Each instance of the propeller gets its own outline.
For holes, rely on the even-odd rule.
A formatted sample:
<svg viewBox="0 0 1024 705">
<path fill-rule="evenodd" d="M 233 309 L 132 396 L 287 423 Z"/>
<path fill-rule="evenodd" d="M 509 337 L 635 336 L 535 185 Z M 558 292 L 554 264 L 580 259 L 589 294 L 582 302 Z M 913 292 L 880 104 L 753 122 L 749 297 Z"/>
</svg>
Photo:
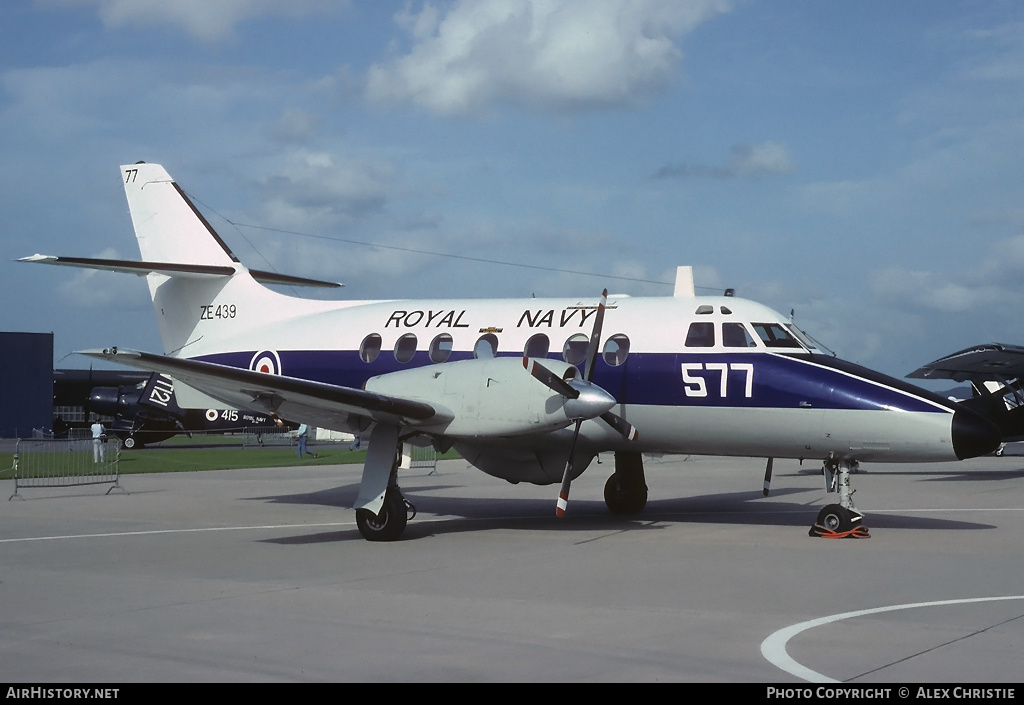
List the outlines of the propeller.
<svg viewBox="0 0 1024 705">
<path fill-rule="evenodd" d="M 568 416 L 576 419 L 575 427 L 556 505 L 556 517 L 564 517 L 573 471 L 577 440 L 584 420 L 599 417 L 627 440 L 636 440 L 638 433 L 635 428 L 624 419 L 609 410 L 618 402 L 609 393 L 592 382 L 599 347 L 607 301 L 607 289 L 602 293 L 587 351 L 583 378 L 566 380 L 552 372 L 535 359 L 524 358 L 524 366 L 533 377 L 567 399 L 565 409 Z"/>
</svg>

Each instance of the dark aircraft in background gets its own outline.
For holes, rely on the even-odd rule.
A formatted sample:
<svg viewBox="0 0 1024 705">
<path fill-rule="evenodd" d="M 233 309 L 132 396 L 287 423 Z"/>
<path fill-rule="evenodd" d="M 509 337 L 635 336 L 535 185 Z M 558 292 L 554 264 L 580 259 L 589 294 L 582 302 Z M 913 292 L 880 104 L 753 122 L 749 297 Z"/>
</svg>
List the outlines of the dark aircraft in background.
<svg viewBox="0 0 1024 705">
<path fill-rule="evenodd" d="M 908 378 L 935 380 L 951 380 L 959 382 L 970 382 L 973 396 L 960 402 L 961 406 L 974 410 L 995 423 L 1001 434 L 1003 443 L 1024 440 L 1024 347 L 997 343 L 991 343 L 971 347 L 949 355 L 925 365 L 909 374 Z M 996 454 L 1003 452 L 1001 445 Z"/>
<path fill-rule="evenodd" d="M 183 409 L 178 405 L 174 392 L 173 381 L 165 375 L 153 373 L 145 383 L 115 387 L 98 387 L 91 389 L 88 406 L 93 413 L 113 417 L 113 421 L 107 424 L 108 431 L 121 439 L 125 448 L 131 449 L 162 441 L 182 433 L 242 431 L 252 429 L 269 431 L 290 428 L 266 413 L 232 409 Z"/>
</svg>

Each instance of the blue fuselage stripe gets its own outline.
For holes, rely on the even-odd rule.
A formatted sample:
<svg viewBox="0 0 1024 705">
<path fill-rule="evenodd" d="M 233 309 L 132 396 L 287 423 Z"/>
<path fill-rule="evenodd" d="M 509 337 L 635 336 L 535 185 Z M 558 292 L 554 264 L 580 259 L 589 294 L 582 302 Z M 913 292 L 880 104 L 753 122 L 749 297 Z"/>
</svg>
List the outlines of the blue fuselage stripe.
<svg viewBox="0 0 1024 705">
<path fill-rule="evenodd" d="M 820 355 L 785 355 L 766 353 L 648 353 L 632 352 L 622 366 L 612 367 L 599 359 L 592 379 L 624 405 L 751 408 L 799 408 L 864 410 L 899 410 L 912 412 L 953 413 L 953 405 L 938 395 L 844 361 Z M 426 351 L 416 353 L 409 362 L 399 363 L 390 351 L 384 351 L 371 363 L 363 362 L 356 351 L 279 351 L 281 374 L 351 388 L 361 388 L 370 377 L 432 364 Z M 254 351 L 207 355 L 202 360 L 248 369 Z M 448 361 L 471 359 L 473 353 L 453 351 Z"/>
</svg>

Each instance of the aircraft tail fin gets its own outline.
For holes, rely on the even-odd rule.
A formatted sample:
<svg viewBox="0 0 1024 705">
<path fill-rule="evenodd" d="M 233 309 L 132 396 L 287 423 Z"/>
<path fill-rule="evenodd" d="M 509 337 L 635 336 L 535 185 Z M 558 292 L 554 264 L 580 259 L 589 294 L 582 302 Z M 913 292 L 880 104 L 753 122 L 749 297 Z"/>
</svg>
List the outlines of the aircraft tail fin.
<svg viewBox="0 0 1024 705">
<path fill-rule="evenodd" d="M 281 284 L 299 286 L 338 287 L 342 284 L 248 269 L 242 264 L 202 214 L 161 165 L 140 163 L 121 166 L 121 174 L 141 255 L 141 261 L 35 255 L 21 261 L 130 273 L 146 276 L 162 336 L 165 353 L 175 355 L 186 346 L 204 338 L 208 344 L 215 339 L 239 334 L 275 311 L 284 311 L 291 299 L 266 288 L 260 284 Z M 198 330 L 204 322 L 217 323 L 215 329 Z"/>
<path fill-rule="evenodd" d="M 175 276 L 211 274 L 230 274 L 245 270 L 259 283 L 330 288 L 339 288 L 341 284 L 245 268 L 207 220 L 161 165 L 139 162 L 121 167 L 127 199 L 143 262 L 133 265 L 150 264 L 150 270 Z M 158 263 L 165 265 L 164 271 L 159 270 Z"/>
<path fill-rule="evenodd" d="M 238 267 L 240 262 L 212 227 L 161 165 L 141 163 L 121 167 L 128 204 L 143 260 L 153 262 L 170 262 L 191 265 Z"/>
</svg>

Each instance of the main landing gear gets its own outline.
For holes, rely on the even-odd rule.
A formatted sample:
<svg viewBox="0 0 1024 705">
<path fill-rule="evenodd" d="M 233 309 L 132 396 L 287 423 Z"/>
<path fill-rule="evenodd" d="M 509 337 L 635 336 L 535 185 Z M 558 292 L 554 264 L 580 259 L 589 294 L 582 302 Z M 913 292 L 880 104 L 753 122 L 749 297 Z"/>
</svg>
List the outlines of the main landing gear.
<svg viewBox="0 0 1024 705">
<path fill-rule="evenodd" d="M 640 513 L 646 505 L 648 489 L 645 483 L 642 454 L 633 452 L 615 452 L 615 472 L 609 477 L 604 489 L 604 496 L 607 507 L 613 514 L 628 515 Z"/>
<path fill-rule="evenodd" d="M 859 465 L 855 459 L 837 459 L 833 453 L 822 462 L 827 492 L 839 492 L 839 503 L 826 505 L 819 513 L 808 534 L 813 537 L 838 538 L 869 538 L 868 529 L 861 524 L 863 516 L 855 507 L 852 501 L 853 491 L 850 486 L 850 472 L 857 472 Z"/>
<path fill-rule="evenodd" d="M 409 520 L 415 516 L 416 509 L 402 494 L 397 482 L 397 472 L 400 460 L 401 441 L 398 427 L 379 424 L 370 432 L 370 443 L 360 485 L 360 491 L 355 503 L 357 528 L 365 540 L 372 541 L 395 541 L 402 535 Z"/>
<path fill-rule="evenodd" d="M 356 516 L 357 529 L 366 541 L 393 541 L 398 539 L 404 531 L 409 520 L 415 517 L 416 513 L 415 507 L 403 496 L 399 487 L 396 484 L 387 488 L 383 505 L 377 515 L 368 509 L 356 509 Z"/>
</svg>

